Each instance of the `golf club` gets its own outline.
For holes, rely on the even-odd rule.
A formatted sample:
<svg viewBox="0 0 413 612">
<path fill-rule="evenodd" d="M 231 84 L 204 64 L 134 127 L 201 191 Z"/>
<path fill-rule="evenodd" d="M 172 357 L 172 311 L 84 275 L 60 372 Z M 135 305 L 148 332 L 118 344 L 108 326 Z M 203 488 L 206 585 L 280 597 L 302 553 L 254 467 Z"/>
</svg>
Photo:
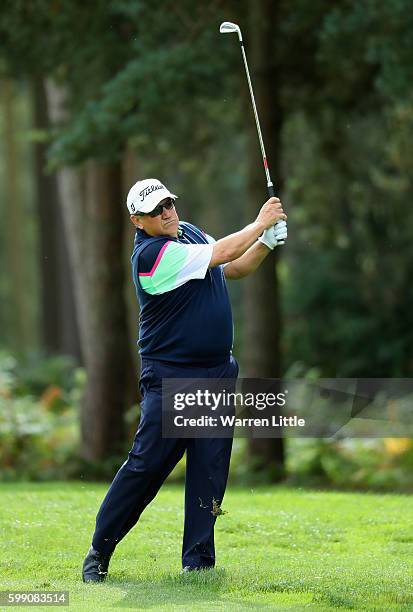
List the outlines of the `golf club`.
<svg viewBox="0 0 413 612">
<path fill-rule="evenodd" d="M 265 149 L 260 126 L 254 95 L 247 60 L 240 28 L 237 24 L 230 22 L 223 22 L 220 27 L 220 33 L 231 33 L 236 32 L 240 42 L 243 59 L 253 108 L 260 145 L 267 182 L 267 188 L 269 197 L 275 196 L 274 186 L 271 180 Z"/>
<path fill-rule="evenodd" d="M 220 26 L 220 33 L 224 34 L 236 32 L 240 42 L 242 55 L 244 63 L 249 89 L 251 98 L 258 135 L 263 161 L 263 163 L 267 181 L 267 189 L 269 197 L 275 197 L 275 191 L 271 178 L 267 159 L 263 140 L 260 125 L 258 114 L 255 101 L 247 60 L 240 28 L 237 24 L 230 22 L 223 22 Z M 284 244 L 284 240 L 278 244 L 280 244 L 280 245 Z"/>
</svg>

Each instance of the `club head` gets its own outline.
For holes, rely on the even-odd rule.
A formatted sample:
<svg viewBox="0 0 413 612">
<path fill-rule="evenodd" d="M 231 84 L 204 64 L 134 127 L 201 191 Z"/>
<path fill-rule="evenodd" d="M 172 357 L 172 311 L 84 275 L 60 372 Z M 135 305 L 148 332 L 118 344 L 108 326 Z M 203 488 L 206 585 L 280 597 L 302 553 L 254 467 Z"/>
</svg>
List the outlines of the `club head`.
<svg viewBox="0 0 413 612">
<path fill-rule="evenodd" d="M 238 35 L 239 40 L 242 41 L 242 38 L 241 31 L 238 25 L 234 23 L 230 22 L 223 22 L 220 26 L 220 33 L 232 33 L 236 32 Z"/>
</svg>

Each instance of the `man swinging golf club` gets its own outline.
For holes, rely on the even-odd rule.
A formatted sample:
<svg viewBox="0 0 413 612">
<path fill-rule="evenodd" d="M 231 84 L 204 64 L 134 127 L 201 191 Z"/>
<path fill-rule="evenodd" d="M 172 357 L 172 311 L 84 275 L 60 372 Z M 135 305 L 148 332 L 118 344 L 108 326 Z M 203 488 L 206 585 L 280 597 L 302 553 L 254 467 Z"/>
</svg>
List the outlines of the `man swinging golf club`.
<svg viewBox="0 0 413 612">
<path fill-rule="evenodd" d="M 179 221 L 175 206 L 176 197 L 157 179 L 149 179 L 137 182 L 128 193 L 127 206 L 136 234 L 132 260 L 133 277 L 140 306 L 139 348 L 142 362 L 140 385 L 142 399 L 140 424 L 128 458 L 119 470 L 98 512 L 92 544 L 83 564 L 83 581 L 101 582 L 106 578 L 110 558 L 117 544 L 137 522 L 143 510 L 155 496 L 163 482 L 186 451 L 185 516 L 182 561 L 184 571 L 212 568 L 215 564 L 214 526 L 217 515 L 215 505 L 222 502 L 226 487 L 232 446 L 232 438 L 202 438 L 176 439 L 162 438 L 162 378 L 237 378 L 238 366 L 232 355 L 233 330 L 231 309 L 225 279 L 240 279 L 252 273 L 276 246 L 283 244 L 287 237 L 286 217 L 279 199 L 275 195 L 265 151 L 241 31 L 237 24 L 225 21 L 220 27 L 220 33 L 236 33 L 240 42 L 263 161 L 269 199 L 262 207 L 254 222 L 243 229 L 216 242 L 193 225 Z"/>
<path fill-rule="evenodd" d="M 176 197 L 156 178 L 139 181 L 129 191 L 127 205 L 131 220 L 136 229 L 132 261 L 133 278 L 140 306 L 139 350 L 142 362 L 140 384 L 142 398 L 140 424 L 127 459 L 118 471 L 98 512 L 92 545 L 83 563 L 83 581 L 100 582 L 106 579 L 110 558 L 116 546 L 136 523 L 146 506 L 153 500 L 162 484 L 186 451 L 185 516 L 182 555 L 183 571 L 211 568 L 215 565 L 214 530 L 216 515 L 214 504 L 222 502 L 227 482 L 232 444 L 232 438 L 200 438 L 178 439 L 162 438 L 162 378 L 227 378 L 236 380 L 239 366 L 232 355 L 233 333 L 232 315 L 225 279 L 240 279 L 252 273 L 278 244 L 284 244 L 287 237 L 286 217 L 279 199 L 273 196 L 263 205 L 255 220 L 244 228 L 215 242 L 212 238 L 190 223 L 180 222 L 175 206 Z"/>
</svg>

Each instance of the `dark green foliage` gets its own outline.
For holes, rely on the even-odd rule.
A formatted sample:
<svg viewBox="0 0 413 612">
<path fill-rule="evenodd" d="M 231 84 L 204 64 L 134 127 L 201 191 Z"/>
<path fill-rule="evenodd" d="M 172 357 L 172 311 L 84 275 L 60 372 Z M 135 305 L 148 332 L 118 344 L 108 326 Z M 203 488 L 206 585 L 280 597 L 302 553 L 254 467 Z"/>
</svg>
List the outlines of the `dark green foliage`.
<svg viewBox="0 0 413 612">
<path fill-rule="evenodd" d="M 325 9 L 316 31 L 308 31 L 315 40 L 312 56 L 303 58 L 303 64 L 309 68 L 309 79 L 301 73 L 302 85 L 307 95 L 298 95 L 299 109 L 291 113 L 284 127 L 284 157 L 287 199 L 291 203 L 289 231 L 296 238 L 289 243 L 284 293 L 286 362 L 287 368 L 299 361 L 316 368 L 325 376 L 412 376 L 413 364 L 410 348 L 413 342 L 411 304 L 412 297 L 413 249 L 411 239 L 413 216 L 409 203 L 413 195 L 412 169 L 413 165 L 413 95 L 410 59 L 413 55 L 413 18 L 407 0 L 382 3 L 373 0 L 365 2 L 342 2 Z M 311 19 L 305 10 L 295 19 L 296 32 L 303 32 Z M 292 20 L 285 22 L 286 32 L 291 28 Z"/>
<path fill-rule="evenodd" d="M 285 277 L 285 328 L 286 366 L 300 360 L 331 375 L 407 375 L 413 367 L 409 353 L 411 338 L 410 310 L 412 261 L 409 202 L 413 193 L 411 181 L 413 129 L 411 67 L 413 52 L 413 17 L 408 0 L 352 2 L 299 2 L 280 2 L 279 22 L 274 25 L 274 63 L 280 75 L 277 92 L 284 104 L 284 158 L 286 198 L 290 203 L 290 239 L 286 252 L 288 273 Z M 50 155 L 54 164 L 77 163 L 89 157 L 118 159 L 129 144 L 142 156 L 142 169 L 166 167 L 166 173 L 185 174 L 219 198 L 227 187 L 221 159 L 225 159 L 228 135 L 237 133 L 242 120 L 234 97 L 244 83 L 237 46 L 218 36 L 219 17 L 213 11 L 188 1 L 151 3 L 119 1 L 93 3 L 40 1 L 34 2 L 3 2 L 0 12 L 0 46 L 4 66 L 13 74 L 39 74 L 57 79 L 68 87 L 72 118 L 54 137 Z M 243 190 L 245 165 L 242 161 L 233 173 L 235 189 Z M 238 6 L 232 15 L 243 24 L 248 45 L 248 27 Z M 199 207 L 207 207 L 207 198 L 193 190 Z M 238 138 L 236 153 L 242 158 L 245 144 Z"/>
<path fill-rule="evenodd" d="M 411 237 L 413 225 L 413 81 L 411 77 L 413 50 L 413 13 L 410 0 L 322 1 L 280 2 L 279 20 L 272 25 L 274 34 L 272 64 L 278 76 L 273 89 L 281 101 L 284 116 L 282 152 L 285 190 L 283 197 L 289 217 L 289 242 L 283 251 L 280 273 L 283 291 L 284 322 L 283 333 L 284 368 L 316 369 L 322 376 L 413 376 L 413 309 L 413 250 Z M 52 135 L 51 162 L 54 166 L 79 163 L 91 157 L 109 160 L 121 158 L 127 146 L 139 155 L 139 172 L 172 178 L 190 219 L 195 209 L 206 220 L 205 229 L 219 238 L 244 224 L 245 171 L 251 152 L 246 150 L 244 123 L 252 118 L 240 110 L 240 89 L 246 86 L 237 44 L 217 34 L 221 19 L 240 20 L 248 44 L 249 22 L 243 21 L 246 6 L 225 4 L 226 15 L 201 3 L 162 1 L 156 4 L 129 0 L 86 2 L 64 0 L 6 1 L 0 5 L 0 52 L 2 73 L 17 77 L 39 75 L 59 81 L 69 91 L 69 121 Z M 332 466 L 330 448 L 325 451 Z M 210 202 L 223 202 L 214 208 Z"/>
<path fill-rule="evenodd" d="M 12 480 L 16 479 L 43 480 L 74 478 L 110 479 L 124 460 L 128 448 L 126 444 L 122 456 L 112 456 L 99 463 L 84 462 L 79 455 L 79 444 L 80 440 L 79 421 L 80 403 L 86 381 L 86 375 L 83 369 L 75 367 L 70 358 L 60 357 L 49 357 L 39 354 L 27 355 L 25 359 L 16 360 L 14 356 L 4 352 L 0 356 L 0 480 Z M 135 405 L 126 415 L 132 436 L 137 427 L 138 411 Z"/>
<path fill-rule="evenodd" d="M 288 442 L 289 451 L 288 470 L 290 484 L 321 487 L 332 487 L 348 489 L 394 491 L 412 492 L 413 488 L 412 466 L 413 462 L 413 449 L 411 440 L 401 439 L 337 440 L 303 440 L 293 439 Z"/>
<path fill-rule="evenodd" d="M 146 134 L 150 134 L 150 143 L 162 138 L 177 146 L 185 139 L 190 153 L 195 151 L 197 124 L 204 122 L 209 102 L 222 97 L 222 92 L 232 79 L 228 77 L 236 55 L 234 45 L 224 45 L 220 54 L 212 52 L 217 43 L 219 21 L 211 10 L 184 1 L 177 7 L 171 2 L 152 3 L 119 1 L 90 3 L 64 1 L 59 2 L 5 3 L 0 11 L 0 48 L 12 73 L 31 74 L 35 73 L 56 79 L 67 86 L 72 114 L 69 122 L 55 140 L 51 152 L 52 164 L 78 163 L 90 157 L 108 160 L 118 159 L 129 141 L 142 149 L 148 143 Z"/>
<path fill-rule="evenodd" d="M 84 373 L 80 370 L 75 370 L 69 359 L 59 358 L 46 359 L 40 355 L 34 355 L 23 362 L 18 362 L 10 355 L 3 352 L 0 356 L 0 445 L 1 449 L 0 464 L 1 479 L 27 478 L 37 480 L 71 476 L 76 473 L 77 463 L 76 459 L 79 434 L 78 415 L 80 397 L 84 383 Z"/>
<path fill-rule="evenodd" d="M 300 150 L 297 145 L 303 134 L 302 118 L 292 119 L 286 130 L 287 163 L 294 167 L 294 180 L 287 183 L 292 210 L 290 227 L 298 239 L 291 244 L 288 253 L 288 274 L 285 287 L 286 339 L 288 350 L 288 364 L 298 360 L 320 368 L 324 376 L 410 376 L 413 366 L 410 349 L 413 342 L 411 304 L 412 297 L 413 249 L 410 237 L 413 223 L 413 213 L 407 204 L 413 195 L 413 186 L 409 169 L 413 161 L 413 148 L 407 136 L 412 130 L 413 114 L 404 103 L 381 114 L 382 122 L 380 130 L 374 117 L 365 118 L 354 113 L 346 126 L 332 132 L 339 141 L 339 152 L 329 158 L 322 142 L 326 135 L 316 136 L 307 123 L 306 133 L 312 135 Z M 321 125 L 329 127 L 328 121 L 322 120 Z"/>
<path fill-rule="evenodd" d="M 409 96 L 411 92 L 411 59 L 413 55 L 413 16 L 410 0 L 393 0 L 386 2 L 378 0 L 367 0 L 363 2 L 341 2 L 330 13 L 325 20 L 321 36 L 320 57 L 329 70 L 330 91 L 343 92 L 346 88 L 347 94 L 354 95 L 357 90 L 366 98 L 366 78 L 370 72 L 373 77 L 373 82 L 379 93 L 394 100 Z"/>
<path fill-rule="evenodd" d="M 74 360 L 69 357 L 61 356 L 47 357 L 40 353 L 28 353 L 20 362 L 15 361 L 13 366 L 7 371 L 12 375 L 13 383 L 10 390 L 12 395 L 17 396 L 23 396 L 27 395 L 36 396 L 40 396 L 44 393 L 52 386 L 61 390 L 61 396 L 63 404 L 68 405 L 68 401 L 64 401 L 63 394 L 69 393 L 75 384 L 76 372 Z M 5 363 L 13 364 L 13 359 L 9 358 Z"/>
</svg>

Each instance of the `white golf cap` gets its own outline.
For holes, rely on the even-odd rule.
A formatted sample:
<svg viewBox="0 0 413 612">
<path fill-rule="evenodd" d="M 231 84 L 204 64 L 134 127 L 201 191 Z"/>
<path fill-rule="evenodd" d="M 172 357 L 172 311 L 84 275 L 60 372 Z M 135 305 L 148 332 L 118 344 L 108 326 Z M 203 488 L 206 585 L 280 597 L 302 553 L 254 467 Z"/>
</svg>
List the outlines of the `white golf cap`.
<svg viewBox="0 0 413 612">
<path fill-rule="evenodd" d="M 178 196 L 173 194 L 157 179 L 150 178 L 136 182 L 131 188 L 127 197 L 127 206 L 130 214 L 149 213 L 163 200 L 167 198 L 177 199 Z"/>
</svg>

